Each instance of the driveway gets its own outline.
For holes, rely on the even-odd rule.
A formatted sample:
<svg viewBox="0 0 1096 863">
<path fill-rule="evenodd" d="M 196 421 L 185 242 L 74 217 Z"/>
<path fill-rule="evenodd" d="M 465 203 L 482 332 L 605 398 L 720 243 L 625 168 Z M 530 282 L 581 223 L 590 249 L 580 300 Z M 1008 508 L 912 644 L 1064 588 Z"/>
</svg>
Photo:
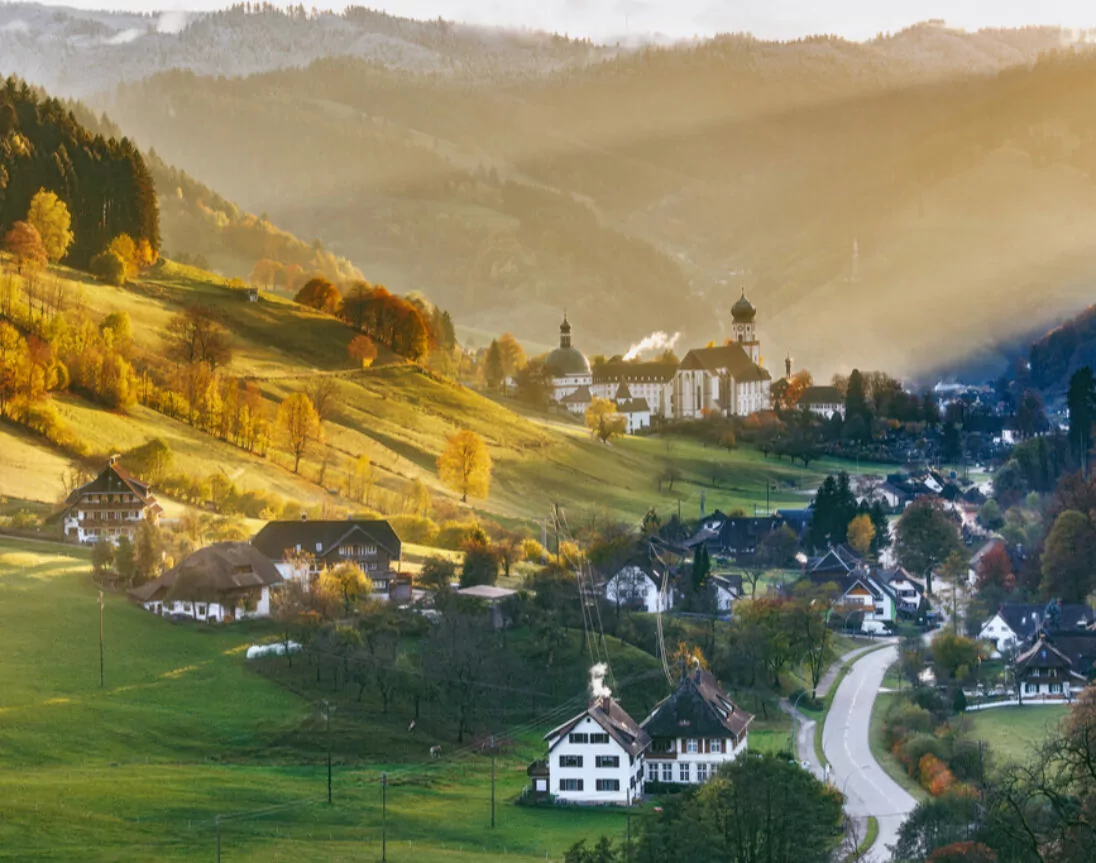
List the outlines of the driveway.
<svg viewBox="0 0 1096 863">
<path fill-rule="evenodd" d="M 915 799 L 887 775 L 870 753 L 869 730 L 872 707 L 887 668 L 897 660 L 897 647 L 891 646 L 865 655 L 855 662 L 835 693 L 823 732 L 823 750 L 831 766 L 831 780 L 836 787 L 847 795 L 846 811 L 851 816 L 858 818 L 876 817 L 880 826 L 878 838 L 865 859 L 874 863 L 883 863 L 890 858 L 890 846 L 896 843 L 899 828 L 916 804 Z"/>
</svg>

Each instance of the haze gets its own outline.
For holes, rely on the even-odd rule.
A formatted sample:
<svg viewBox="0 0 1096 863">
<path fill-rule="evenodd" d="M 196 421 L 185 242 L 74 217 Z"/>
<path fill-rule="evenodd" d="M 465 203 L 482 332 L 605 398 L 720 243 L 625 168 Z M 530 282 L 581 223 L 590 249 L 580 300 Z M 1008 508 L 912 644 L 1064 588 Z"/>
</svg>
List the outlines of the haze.
<svg viewBox="0 0 1096 863">
<path fill-rule="evenodd" d="M 673 38 L 704 37 L 723 32 L 750 32 L 762 38 L 787 39 L 819 33 L 833 33 L 860 40 L 931 18 L 944 18 L 949 25 L 973 30 L 985 27 L 1014 27 L 1039 24 L 1083 28 L 1096 27 L 1096 8 L 1084 0 L 943 0 L 835 0 L 824 4 L 808 0 L 564 0 L 374 0 L 364 4 L 397 15 L 423 19 L 440 17 L 477 24 L 549 30 L 599 40 L 655 34 Z M 130 11 L 157 11 L 167 9 L 201 10 L 222 8 L 230 4 L 203 0 L 168 3 L 114 0 L 110 7 Z M 83 8 L 102 8 L 100 0 L 77 0 L 73 3 L 55 4 Z M 345 4 L 319 3 L 316 7 L 341 10 Z"/>
</svg>

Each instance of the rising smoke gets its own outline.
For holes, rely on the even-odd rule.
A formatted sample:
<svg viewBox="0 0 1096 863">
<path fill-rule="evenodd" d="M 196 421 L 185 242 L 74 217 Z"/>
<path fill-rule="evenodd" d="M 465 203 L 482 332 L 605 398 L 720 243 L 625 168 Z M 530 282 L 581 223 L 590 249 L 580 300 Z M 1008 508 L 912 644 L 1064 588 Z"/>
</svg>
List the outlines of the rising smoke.
<svg viewBox="0 0 1096 863">
<path fill-rule="evenodd" d="M 624 361 L 630 361 L 637 358 L 642 354 L 649 351 L 673 349 L 680 336 L 680 332 L 676 332 L 670 337 L 665 331 L 657 331 L 652 333 L 639 342 L 632 345 L 624 356 Z"/>
<path fill-rule="evenodd" d="M 612 694 L 611 690 L 605 685 L 604 680 L 608 670 L 606 663 L 598 663 L 591 667 L 589 671 L 589 687 L 590 695 L 592 700 L 598 700 L 602 698 L 610 698 Z"/>
</svg>

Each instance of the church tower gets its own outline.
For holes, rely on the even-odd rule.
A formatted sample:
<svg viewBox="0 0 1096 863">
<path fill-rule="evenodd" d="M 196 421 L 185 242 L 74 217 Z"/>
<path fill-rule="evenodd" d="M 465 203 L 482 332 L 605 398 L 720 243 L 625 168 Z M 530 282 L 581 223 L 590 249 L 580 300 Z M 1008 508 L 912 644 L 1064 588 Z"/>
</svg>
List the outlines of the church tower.
<svg viewBox="0 0 1096 863">
<path fill-rule="evenodd" d="M 567 349 L 572 347 L 571 340 L 571 328 L 565 312 L 560 327 L 560 348 Z"/>
<path fill-rule="evenodd" d="M 756 310 L 746 297 L 744 288 L 740 298 L 732 307 L 732 334 L 735 341 L 740 344 L 743 349 L 755 364 L 760 362 L 760 345 L 757 339 L 755 326 Z"/>
</svg>

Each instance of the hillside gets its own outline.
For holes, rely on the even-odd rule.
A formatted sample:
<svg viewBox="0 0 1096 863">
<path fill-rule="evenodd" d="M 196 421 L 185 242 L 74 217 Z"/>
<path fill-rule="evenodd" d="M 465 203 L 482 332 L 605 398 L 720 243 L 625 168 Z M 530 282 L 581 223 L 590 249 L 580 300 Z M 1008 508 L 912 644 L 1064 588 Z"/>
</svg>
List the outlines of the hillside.
<svg viewBox="0 0 1096 863">
<path fill-rule="evenodd" d="M 391 285 L 421 289 L 470 325 L 546 342 L 560 307 L 570 309 L 578 344 L 591 353 L 621 351 L 654 329 L 681 330 L 685 345 L 726 337 L 727 308 L 742 282 L 761 307 L 761 331 L 770 362 L 787 351 L 821 377 L 856 364 L 915 376 L 973 354 L 984 368 L 1001 370 L 1000 341 L 1075 311 L 1086 302 L 1084 286 L 1093 275 L 1091 189 L 1095 159 L 1086 104 L 1096 65 L 1088 51 L 1032 57 L 1062 40 L 1038 30 L 964 36 L 928 25 L 862 45 L 824 37 L 779 45 L 741 37 L 635 53 L 536 79 L 482 82 L 440 81 L 341 57 L 231 81 L 171 72 L 120 88 L 101 103 L 128 133 L 252 210 L 264 210 L 286 228 L 320 234 L 362 269 Z M 968 56 L 977 39 L 997 45 L 995 64 L 914 61 L 922 56 Z M 287 113 L 309 131 L 297 137 L 278 134 Z M 857 332 L 855 347 L 835 334 Z"/>
</svg>

